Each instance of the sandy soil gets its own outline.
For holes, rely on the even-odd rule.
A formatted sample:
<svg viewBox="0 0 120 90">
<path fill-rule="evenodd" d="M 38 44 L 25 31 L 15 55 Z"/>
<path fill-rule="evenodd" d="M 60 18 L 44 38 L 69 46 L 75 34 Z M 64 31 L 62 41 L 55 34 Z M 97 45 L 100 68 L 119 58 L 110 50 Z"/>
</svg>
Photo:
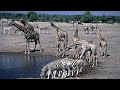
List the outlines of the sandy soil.
<svg viewBox="0 0 120 90">
<path fill-rule="evenodd" d="M 77 75 L 79 76 L 75 79 L 120 79 L 120 29 L 120 25 L 118 24 L 111 25 L 105 24 L 100 24 L 101 32 L 103 36 L 108 42 L 108 55 L 110 55 L 106 58 L 100 57 L 98 61 L 98 66 L 93 68 L 89 66 L 84 69 L 82 73 L 83 74 Z M 3 33 L 3 27 L 5 26 L 0 26 L 0 52 L 20 53 L 24 53 L 25 48 L 24 35 L 13 34 L 14 30 L 13 32 L 12 30 L 10 35 L 6 34 Z M 41 34 L 40 35 L 41 44 L 44 51 L 41 53 L 38 51 L 31 53 L 32 54 L 42 54 L 55 55 L 56 51 L 56 43 L 55 34 L 55 30 L 50 27 L 48 23 L 43 24 L 42 26 L 48 24 L 48 25 L 50 28 L 50 33 L 48 34 L 45 33 Z M 72 42 L 72 39 L 75 29 L 73 26 L 65 24 L 57 23 L 56 23 L 58 26 L 62 28 L 62 29 L 67 31 L 69 35 L 69 46 Z M 92 40 L 97 43 L 97 38 L 96 34 L 83 34 L 83 28 L 80 24 L 79 27 L 79 35 L 81 39 L 90 40 Z M 72 50 L 70 50 L 65 54 L 70 55 L 74 53 L 74 51 Z M 31 50 L 33 49 L 34 45 L 35 44 L 31 42 Z M 34 29 L 37 31 L 38 31 L 38 29 Z M 39 49 L 37 45 L 37 50 Z"/>
</svg>

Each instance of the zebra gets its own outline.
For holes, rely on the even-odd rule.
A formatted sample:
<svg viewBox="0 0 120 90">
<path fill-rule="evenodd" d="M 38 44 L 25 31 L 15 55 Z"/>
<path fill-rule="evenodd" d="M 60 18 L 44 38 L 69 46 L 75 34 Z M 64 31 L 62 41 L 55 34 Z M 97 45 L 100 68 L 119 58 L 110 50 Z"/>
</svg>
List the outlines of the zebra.
<svg viewBox="0 0 120 90">
<path fill-rule="evenodd" d="M 93 26 L 91 26 L 92 34 L 95 34 L 95 30 L 96 32 L 98 27 L 96 26 L 98 25 L 95 26 L 91 25 Z"/>
<path fill-rule="evenodd" d="M 80 59 L 81 60 L 76 59 L 76 60 L 68 58 L 64 58 L 62 59 L 56 60 L 47 64 L 47 65 L 43 67 L 42 72 L 40 75 L 42 77 L 47 77 L 47 79 L 50 79 L 50 75 L 53 80 L 56 76 L 63 78 L 67 78 L 66 77 L 71 75 L 72 72 L 72 77 L 74 73 L 76 70 L 76 74 L 79 74 L 77 73 L 82 72 L 82 69 L 84 65 L 84 61 Z"/>
<path fill-rule="evenodd" d="M 61 59 L 63 60 L 60 59 L 59 60 L 55 60 L 55 61 L 49 63 L 43 67 L 41 75 L 39 76 L 44 77 L 46 76 L 48 80 L 49 79 L 51 75 L 52 78 L 55 77 L 55 73 L 53 77 L 52 72 L 58 71 L 56 72 L 58 72 L 64 69 L 63 66 L 64 68 L 65 63 L 65 59 Z"/>
<path fill-rule="evenodd" d="M 49 32 L 50 34 L 50 30 L 48 26 L 42 27 L 41 28 L 39 24 L 36 24 L 35 27 L 36 28 L 40 29 L 39 30 L 39 35 L 40 33 L 44 33 L 44 32 L 48 34 Z"/>
<path fill-rule="evenodd" d="M 84 26 L 83 28 L 84 32 L 82 33 L 89 34 L 89 30 L 88 26 Z"/>
<path fill-rule="evenodd" d="M 11 30 L 13 30 L 13 27 L 4 27 L 4 33 L 5 35 L 7 30 L 8 31 L 8 35 L 9 35 Z"/>
<path fill-rule="evenodd" d="M 68 20 L 69 23 L 73 25 L 71 26 L 74 26 L 75 21 Z"/>
</svg>

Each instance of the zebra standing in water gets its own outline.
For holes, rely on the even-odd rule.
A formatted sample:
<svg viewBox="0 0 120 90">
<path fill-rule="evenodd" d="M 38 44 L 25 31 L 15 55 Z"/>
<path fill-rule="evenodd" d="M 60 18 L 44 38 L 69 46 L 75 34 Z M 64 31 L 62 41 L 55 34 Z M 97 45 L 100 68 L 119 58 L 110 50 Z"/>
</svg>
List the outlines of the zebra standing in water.
<svg viewBox="0 0 120 90">
<path fill-rule="evenodd" d="M 25 54 L 28 53 L 26 54 L 30 54 L 30 48 L 29 43 L 30 45 L 30 40 L 33 39 L 35 43 L 34 51 L 36 48 L 37 43 L 38 43 L 40 48 L 40 53 L 42 51 L 41 46 L 39 35 L 39 33 L 35 31 L 34 30 L 33 28 L 29 28 L 28 29 L 29 25 L 27 26 L 24 21 L 20 20 L 22 21 L 20 22 L 24 24 L 24 26 L 20 25 L 14 22 L 16 21 L 12 20 L 9 24 L 10 25 L 12 25 L 19 29 L 20 31 L 24 32 L 25 37 L 26 41 L 26 47 Z"/>
<path fill-rule="evenodd" d="M 81 59 L 74 59 L 76 60 L 68 58 L 64 58 L 62 59 L 56 60 L 52 62 L 49 63 L 43 67 L 41 74 L 40 73 L 41 78 L 45 78 L 50 79 L 50 77 L 53 79 L 57 77 L 61 78 L 65 78 L 71 75 L 72 77 L 75 73 L 76 75 L 79 74 L 81 71 L 82 73 L 82 69 L 84 66 L 84 61 Z"/>
</svg>

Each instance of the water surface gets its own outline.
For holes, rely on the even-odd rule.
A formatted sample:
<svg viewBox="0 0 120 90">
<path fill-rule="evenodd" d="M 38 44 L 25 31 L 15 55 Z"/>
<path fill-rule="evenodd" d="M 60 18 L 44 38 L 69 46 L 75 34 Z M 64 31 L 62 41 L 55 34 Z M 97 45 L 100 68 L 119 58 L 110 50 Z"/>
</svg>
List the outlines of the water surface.
<svg viewBox="0 0 120 90">
<path fill-rule="evenodd" d="M 12 79 L 23 78 L 27 78 L 29 77 L 34 78 L 38 78 L 40 74 L 42 67 L 48 63 L 54 60 L 58 59 L 58 57 L 47 55 L 32 55 L 16 54 L 0 53 L 0 79 Z"/>
</svg>

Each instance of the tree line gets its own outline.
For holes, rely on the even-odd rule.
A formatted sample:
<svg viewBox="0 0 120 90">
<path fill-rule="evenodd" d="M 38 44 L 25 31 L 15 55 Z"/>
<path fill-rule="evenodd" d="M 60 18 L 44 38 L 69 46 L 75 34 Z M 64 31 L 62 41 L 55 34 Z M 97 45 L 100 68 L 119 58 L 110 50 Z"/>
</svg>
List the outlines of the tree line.
<svg viewBox="0 0 120 90">
<path fill-rule="evenodd" d="M 105 23 L 112 23 L 110 24 L 115 23 L 120 23 L 120 16 L 114 16 L 108 15 L 96 16 L 91 14 L 90 11 L 86 11 L 83 15 L 54 15 L 42 14 L 38 14 L 35 12 L 28 12 L 27 14 L 19 13 L 15 14 L 11 13 L 0 13 L 0 19 L 4 18 L 9 19 L 13 19 L 17 20 L 24 19 L 31 22 L 35 21 L 48 22 L 68 22 L 69 20 L 74 21 L 81 21 L 83 23 L 93 23 L 91 22 L 96 23 L 102 22 Z"/>
</svg>

